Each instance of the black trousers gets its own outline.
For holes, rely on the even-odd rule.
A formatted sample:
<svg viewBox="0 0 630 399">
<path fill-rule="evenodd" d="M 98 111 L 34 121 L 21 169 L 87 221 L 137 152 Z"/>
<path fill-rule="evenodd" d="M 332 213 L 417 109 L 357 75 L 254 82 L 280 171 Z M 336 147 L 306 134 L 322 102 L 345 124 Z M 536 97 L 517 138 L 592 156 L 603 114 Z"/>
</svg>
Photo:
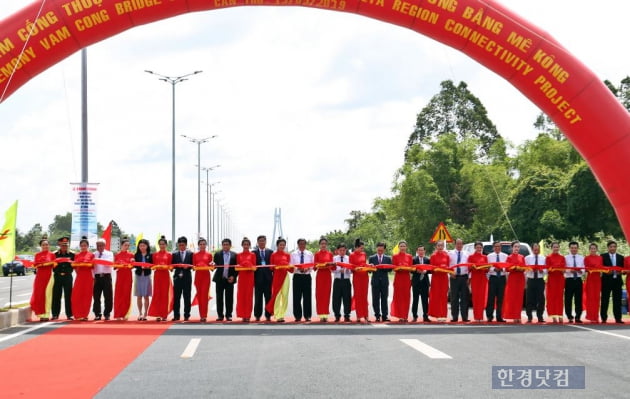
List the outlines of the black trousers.
<svg viewBox="0 0 630 399">
<path fill-rule="evenodd" d="M 264 308 L 271 298 L 271 281 L 268 283 L 259 283 L 255 285 L 255 289 L 254 294 L 255 294 L 254 303 L 254 315 L 258 320 L 262 315 Z M 264 312 L 265 318 L 270 319 L 271 315 L 265 308 Z M 264 298 L 264 303 L 262 302 Z"/>
<path fill-rule="evenodd" d="M 490 276 L 488 286 L 488 295 L 486 309 L 486 315 L 488 320 L 492 320 L 496 301 L 496 316 L 497 320 L 502 319 L 502 305 L 504 296 L 504 292 L 506 283 L 506 278 L 504 274 L 500 276 Z"/>
<path fill-rule="evenodd" d="M 568 318 L 573 320 L 574 316 L 572 312 L 573 304 L 573 300 L 575 303 L 575 319 L 580 320 L 583 308 L 582 305 L 582 298 L 583 286 L 582 279 L 578 277 L 579 278 L 565 278 L 565 289 L 564 296 L 565 312 Z"/>
<path fill-rule="evenodd" d="M 180 305 L 182 296 L 183 296 L 184 308 L 184 318 L 189 318 L 191 310 L 191 299 L 192 277 L 191 273 L 184 273 L 181 277 L 176 274 L 173 276 L 174 294 L 174 305 L 173 310 L 174 318 L 180 318 Z"/>
<path fill-rule="evenodd" d="M 536 310 L 537 319 L 542 321 L 545 307 L 545 283 L 542 277 L 536 278 L 528 278 L 526 285 L 526 312 L 528 319 L 532 319 L 533 310 Z"/>
<path fill-rule="evenodd" d="M 620 321 L 622 319 L 621 310 L 622 284 L 622 276 L 618 272 L 617 278 L 613 278 L 613 275 L 602 275 L 601 305 L 600 310 L 600 315 L 603 321 L 607 320 L 609 301 L 612 292 L 612 310 L 616 321 Z"/>
<path fill-rule="evenodd" d="M 310 319 L 312 315 L 312 302 L 311 298 L 312 294 L 312 279 L 310 274 L 301 274 L 295 273 L 293 277 L 293 313 L 296 320 L 300 320 L 303 315 L 305 319 Z"/>
<path fill-rule="evenodd" d="M 389 281 L 388 273 L 384 271 L 377 271 L 373 273 L 371 282 L 372 294 L 372 304 L 375 317 L 380 317 L 387 318 L 389 311 L 388 303 Z"/>
<path fill-rule="evenodd" d="M 458 320 L 459 314 L 461 313 L 462 320 L 468 320 L 469 300 L 470 292 L 468 284 L 468 275 L 460 275 L 450 279 L 451 305 L 451 314 L 453 320 Z"/>
<path fill-rule="evenodd" d="M 332 298 L 332 304 L 333 312 L 336 318 L 341 318 L 341 305 L 343 302 L 344 317 L 349 317 L 351 312 L 351 283 L 349 278 L 339 279 L 341 278 L 335 278 L 333 283 Z"/>
<path fill-rule="evenodd" d="M 429 278 L 426 274 L 422 280 L 416 280 L 412 281 L 412 314 L 414 318 L 418 318 L 418 311 L 419 299 L 421 298 L 423 314 L 423 319 L 429 318 L 428 317 L 429 291 Z"/>
<path fill-rule="evenodd" d="M 63 275 L 57 273 L 54 276 L 51 307 L 52 317 L 59 317 L 61 306 L 61 300 L 62 292 L 64 297 L 65 311 L 67 317 L 72 317 L 73 315 L 71 305 L 71 297 L 73 281 L 73 277 L 71 273 Z"/>
<path fill-rule="evenodd" d="M 105 317 L 109 317 L 113 308 L 113 298 L 112 279 L 111 274 L 104 274 L 102 275 L 95 275 L 93 290 L 93 297 L 94 301 L 93 306 L 93 311 L 96 316 L 101 316 L 101 294 L 104 298 L 104 309 L 103 314 Z"/>
<path fill-rule="evenodd" d="M 220 280 L 215 282 L 216 293 L 217 297 L 217 313 L 219 318 L 228 317 L 232 318 L 233 309 L 234 283 L 228 283 L 227 279 L 221 278 Z"/>
</svg>

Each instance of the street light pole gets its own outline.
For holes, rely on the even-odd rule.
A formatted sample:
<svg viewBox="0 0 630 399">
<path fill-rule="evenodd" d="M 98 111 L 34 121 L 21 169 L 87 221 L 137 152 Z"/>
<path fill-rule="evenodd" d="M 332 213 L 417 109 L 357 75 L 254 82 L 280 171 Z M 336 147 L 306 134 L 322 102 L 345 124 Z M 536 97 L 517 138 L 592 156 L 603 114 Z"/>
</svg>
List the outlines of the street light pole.
<svg viewBox="0 0 630 399">
<path fill-rule="evenodd" d="M 200 139 L 190 137 L 186 135 L 180 135 L 187 139 L 191 142 L 197 144 L 198 160 L 197 166 L 198 170 L 198 207 L 197 211 L 198 215 L 197 220 L 197 239 L 199 239 L 201 235 L 201 195 L 200 193 L 201 187 L 200 172 L 201 174 L 200 157 L 200 150 L 201 144 L 207 143 L 210 139 L 218 137 L 215 135 Z M 214 169 L 220 165 L 217 165 L 211 168 Z"/>
<path fill-rule="evenodd" d="M 184 75 L 175 77 L 163 75 L 146 69 L 145 72 L 156 76 L 161 80 L 172 85 L 172 205 L 172 225 L 171 240 L 175 242 L 176 209 L 175 170 L 175 119 L 176 121 L 175 112 L 175 86 L 179 83 L 186 81 L 189 76 L 195 75 L 203 72 L 200 70 Z"/>
<path fill-rule="evenodd" d="M 206 196 L 207 220 L 207 239 L 211 246 L 212 245 L 211 215 L 211 211 L 212 207 L 211 206 L 212 190 L 212 186 L 213 186 L 222 182 L 218 181 L 213 183 L 209 183 L 206 179 L 206 192 L 207 190 Z M 209 172 L 206 170 L 207 174 Z"/>
</svg>

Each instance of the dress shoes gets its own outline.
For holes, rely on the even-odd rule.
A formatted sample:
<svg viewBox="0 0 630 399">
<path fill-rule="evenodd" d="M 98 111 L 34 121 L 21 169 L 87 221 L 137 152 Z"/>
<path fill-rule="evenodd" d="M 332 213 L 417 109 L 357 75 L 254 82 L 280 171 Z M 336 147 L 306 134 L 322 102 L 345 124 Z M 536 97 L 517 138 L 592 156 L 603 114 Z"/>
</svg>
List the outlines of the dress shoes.
<svg viewBox="0 0 630 399">
<path fill-rule="evenodd" d="M 497 322 L 502 323 L 507 323 L 505 322 L 507 321 L 502 318 L 497 318 Z"/>
<path fill-rule="evenodd" d="M 382 321 L 385 322 L 391 322 L 391 320 L 387 317 L 383 317 Z"/>
<path fill-rule="evenodd" d="M 222 317 L 218 317 L 217 320 L 218 322 L 222 322 L 224 319 L 224 317 L 220 316 Z"/>
<path fill-rule="evenodd" d="M 375 319 L 376 322 L 380 322 L 381 321 L 381 317 L 380 316 L 376 316 Z"/>
<path fill-rule="evenodd" d="M 99 315 L 97 316 L 95 316 L 94 320 L 96 321 L 100 321 L 101 320 L 101 316 Z"/>
<path fill-rule="evenodd" d="M 227 318 L 226 316 L 226 321 L 231 322 L 232 321 L 232 317 L 228 316 Z"/>
</svg>

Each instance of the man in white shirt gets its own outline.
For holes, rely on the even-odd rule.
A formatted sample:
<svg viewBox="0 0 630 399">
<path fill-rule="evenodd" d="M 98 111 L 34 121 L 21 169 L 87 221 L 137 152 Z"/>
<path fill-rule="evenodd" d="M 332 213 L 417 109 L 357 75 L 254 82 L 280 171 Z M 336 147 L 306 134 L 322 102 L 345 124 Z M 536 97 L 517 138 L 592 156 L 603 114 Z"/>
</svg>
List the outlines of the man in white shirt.
<svg viewBox="0 0 630 399">
<path fill-rule="evenodd" d="M 350 322 L 351 304 L 351 270 L 337 265 L 333 272 L 334 280 L 333 280 L 332 303 L 333 312 L 335 316 L 335 321 L 339 323 L 341 316 L 341 305 L 343 302 L 344 316 L 344 322 Z M 337 248 L 338 255 L 333 256 L 333 262 L 349 263 L 349 258 L 346 254 L 347 248 L 345 244 L 339 244 Z"/>
<path fill-rule="evenodd" d="M 582 296 L 583 288 L 582 277 L 584 272 L 583 269 L 577 269 L 574 271 L 565 271 L 565 291 L 564 295 L 565 311 L 570 323 L 575 319 L 575 323 L 582 323 L 581 319 L 582 309 Z M 569 243 L 569 248 L 570 254 L 565 256 L 566 265 L 567 269 L 572 268 L 584 268 L 584 257 L 578 253 L 579 245 L 577 242 L 573 241 Z M 575 318 L 572 311 L 572 305 L 575 301 Z"/>
<path fill-rule="evenodd" d="M 493 320 L 493 316 L 496 300 L 496 318 L 497 322 L 506 322 L 502 317 L 502 306 L 506 281 L 506 276 L 507 272 L 500 268 L 490 267 L 488 273 L 488 294 L 486 308 L 486 312 L 487 320 L 491 322 Z M 488 263 L 502 263 L 507 261 L 507 255 L 501 251 L 501 244 L 498 240 L 493 243 L 493 252 L 487 255 Z"/>
<path fill-rule="evenodd" d="M 297 240 L 298 249 L 291 254 L 291 264 L 296 266 L 293 278 L 293 312 L 296 322 L 300 322 L 303 315 L 306 322 L 310 322 L 312 311 L 311 297 L 312 295 L 312 279 L 311 275 L 312 267 L 304 268 L 297 267 L 301 264 L 311 264 L 315 261 L 312 253 L 306 249 L 306 240 L 302 238 Z"/>
<path fill-rule="evenodd" d="M 469 270 L 468 266 L 459 266 L 454 268 L 455 274 L 451 275 L 450 286 L 452 322 L 457 322 L 460 312 L 462 317 L 462 322 L 468 322 L 468 306 L 470 293 L 468 281 L 469 279 Z M 449 252 L 450 264 L 451 267 L 468 262 L 468 254 L 463 251 L 463 239 L 457 238 L 455 242 L 455 249 Z"/>
<path fill-rule="evenodd" d="M 95 315 L 95 320 L 100 320 L 103 315 L 105 320 L 109 320 L 113 305 L 113 299 L 112 278 L 113 266 L 109 265 L 105 265 L 95 264 L 93 270 L 94 276 L 93 299 L 93 311 Z M 112 252 L 105 249 L 106 244 L 106 240 L 101 238 L 96 241 L 97 250 L 94 253 L 96 259 L 101 259 L 113 262 L 114 260 L 114 256 Z M 101 293 L 104 298 L 104 308 L 103 313 L 101 313 Z"/>
<path fill-rule="evenodd" d="M 545 307 L 545 286 L 544 277 L 547 273 L 546 269 L 526 271 L 526 312 L 528 319 L 528 323 L 532 323 L 532 312 L 535 308 L 539 324 L 545 322 L 543 315 Z M 525 264 L 529 266 L 541 266 L 545 265 L 545 257 L 540 254 L 540 247 L 538 243 L 533 243 L 531 246 L 533 254 L 528 255 L 525 259 Z"/>
</svg>

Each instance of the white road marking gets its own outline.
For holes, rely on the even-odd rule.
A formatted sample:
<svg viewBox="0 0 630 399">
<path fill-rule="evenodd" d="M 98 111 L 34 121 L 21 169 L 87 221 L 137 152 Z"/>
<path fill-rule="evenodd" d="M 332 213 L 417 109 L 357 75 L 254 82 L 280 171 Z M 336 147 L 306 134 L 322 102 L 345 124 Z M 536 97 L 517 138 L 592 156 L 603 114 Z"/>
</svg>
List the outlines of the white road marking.
<svg viewBox="0 0 630 399">
<path fill-rule="evenodd" d="M 15 296 L 18 297 L 31 296 L 31 293 L 23 293 L 25 294 L 19 294 Z"/>
<path fill-rule="evenodd" d="M 420 352 L 432 359 L 452 359 L 452 357 L 422 342 L 417 339 L 400 339 L 400 341 Z"/>
<path fill-rule="evenodd" d="M 0 342 L 8 341 L 9 340 L 38 329 L 49 326 L 53 324 L 57 324 L 54 322 L 45 322 L 35 326 L 22 331 L 17 333 L 12 334 L 2 338 L 0 338 Z"/>
<path fill-rule="evenodd" d="M 194 355 L 200 343 L 201 339 L 197 338 L 192 338 L 194 339 L 191 339 L 181 356 L 181 358 L 192 358 Z"/>
<path fill-rule="evenodd" d="M 568 326 L 581 329 L 599 333 L 612 336 L 623 339 L 630 340 L 630 336 L 626 336 L 606 331 L 600 330 L 595 329 L 582 326 L 575 325 L 569 324 Z"/>
<path fill-rule="evenodd" d="M 371 324 L 373 327 L 378 328 L 387 328 L 391 327 L 387 324 L 383 323 L 379 323 L 375 324 Z"/>
</svg>

